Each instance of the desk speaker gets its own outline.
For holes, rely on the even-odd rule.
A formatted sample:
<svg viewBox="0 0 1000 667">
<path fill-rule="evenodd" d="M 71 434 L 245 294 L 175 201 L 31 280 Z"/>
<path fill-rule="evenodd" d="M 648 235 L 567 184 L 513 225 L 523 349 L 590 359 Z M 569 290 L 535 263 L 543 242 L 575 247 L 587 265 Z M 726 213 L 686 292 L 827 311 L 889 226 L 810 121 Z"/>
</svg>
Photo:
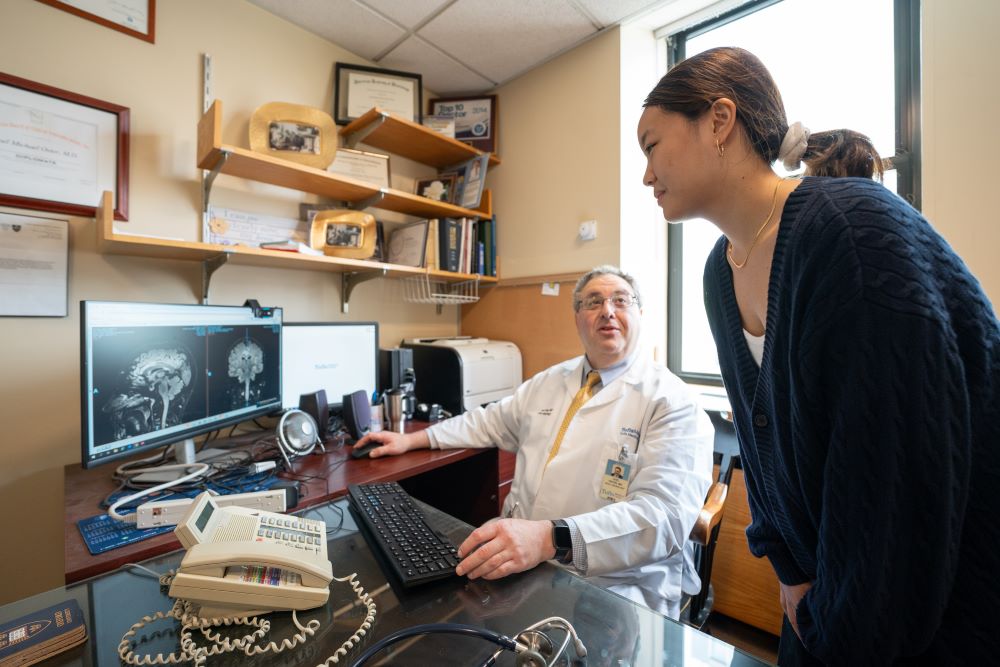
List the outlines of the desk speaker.
<svg viewBox="0 0 1000 667">
<path fill-rule="evenodd" d="M 321 389 L 317 391 L 300 395 L 299 403 L 299 409 L 313 418 L 317 425 L 318 429 L 318 435 L 321 440 L 326 441 L 329 421 L 329 408 L 325 389 Z"/>
<path fill-rule="evenodd" d="M 355 441 L 360 439 L 369 432 L 371 420 L 371 409 L 370 400 L 365 390 L 359 390 L 349 394 L 343 395 L 342 413 L 345 428 Z"/>
</svg>

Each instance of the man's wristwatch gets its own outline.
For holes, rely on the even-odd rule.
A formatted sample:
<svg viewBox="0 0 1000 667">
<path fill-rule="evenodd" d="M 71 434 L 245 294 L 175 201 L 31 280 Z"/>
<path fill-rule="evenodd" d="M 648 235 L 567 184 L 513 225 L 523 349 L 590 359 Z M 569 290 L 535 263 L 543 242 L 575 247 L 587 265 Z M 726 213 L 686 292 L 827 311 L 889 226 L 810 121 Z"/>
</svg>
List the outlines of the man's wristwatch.
<svg viewBox="0 0 1000 667">
<path fill-rule="evenodd" d="M 552 541 L 556 551 L 554 557 L 558 562 L 566 564 L 572 562 L 573 553 L 572 550 L 572 541 L 570 528 L 565 520 L 558 519 L 556 520 L 550 520 L 553 526 L 552 531 Z"/>
</svg>

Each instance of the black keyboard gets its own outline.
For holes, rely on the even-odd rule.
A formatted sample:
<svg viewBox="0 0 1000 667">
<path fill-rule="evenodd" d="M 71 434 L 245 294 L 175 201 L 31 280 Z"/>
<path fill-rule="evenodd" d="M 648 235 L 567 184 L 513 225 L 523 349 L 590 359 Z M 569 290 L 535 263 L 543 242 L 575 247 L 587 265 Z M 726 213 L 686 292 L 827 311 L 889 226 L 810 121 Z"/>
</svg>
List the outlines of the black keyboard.
<svg viewBox="0 0 1000 667">
<path fill-rule="evenodd" d="M 371 549 L 380 553 L 405 588 L 453 576 L 458 563 L 457 548 L 452 542 L 429 526 L 423 512 L 397 482 L 348 485 L 348 500 L 362 524 L 362 533 Z"/>
</svg>

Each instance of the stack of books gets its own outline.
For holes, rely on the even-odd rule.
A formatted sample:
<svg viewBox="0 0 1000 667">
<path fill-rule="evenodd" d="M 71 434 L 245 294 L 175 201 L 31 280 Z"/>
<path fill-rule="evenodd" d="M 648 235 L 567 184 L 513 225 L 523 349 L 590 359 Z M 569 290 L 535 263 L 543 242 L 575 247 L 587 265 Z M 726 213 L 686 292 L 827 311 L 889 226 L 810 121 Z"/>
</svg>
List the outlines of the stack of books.
<svg viewBox="0 0 1000 667">
<path fill-rule="evenodd" d="M 496 216 L 488 219 L 450 218 L 429 221 L 430 227 L 428 231 L 427 248 L 425 255 L 426 264 L 429 268 L 460 273 L 496 276 Z"/>
<path fill-rule="evenodd" d="M 31 665 L 83 643 L 87 638 L 82 612 L 76 600 L 70 599 L 57 605 L 26 615 L 0 626 L 0 667 Z"/>
</svg>

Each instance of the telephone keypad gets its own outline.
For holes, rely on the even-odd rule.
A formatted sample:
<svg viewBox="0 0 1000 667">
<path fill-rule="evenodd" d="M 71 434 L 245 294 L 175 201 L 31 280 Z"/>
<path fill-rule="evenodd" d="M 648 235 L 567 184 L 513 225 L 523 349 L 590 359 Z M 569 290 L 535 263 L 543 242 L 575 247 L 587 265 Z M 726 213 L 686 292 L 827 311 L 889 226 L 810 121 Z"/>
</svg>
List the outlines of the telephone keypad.
<svg viewBox="0 0 1000 667">
<path fill-rule="evenodd" d="M 326 551 L 325 530 L 325 522 L 282 515 L 273 513 L 261 512 L 259 516 L 259 528 L 257 532 L 258 539 L 280 543 L 290 547 L 311 551 L 325 555 Z"/>
</svg>

